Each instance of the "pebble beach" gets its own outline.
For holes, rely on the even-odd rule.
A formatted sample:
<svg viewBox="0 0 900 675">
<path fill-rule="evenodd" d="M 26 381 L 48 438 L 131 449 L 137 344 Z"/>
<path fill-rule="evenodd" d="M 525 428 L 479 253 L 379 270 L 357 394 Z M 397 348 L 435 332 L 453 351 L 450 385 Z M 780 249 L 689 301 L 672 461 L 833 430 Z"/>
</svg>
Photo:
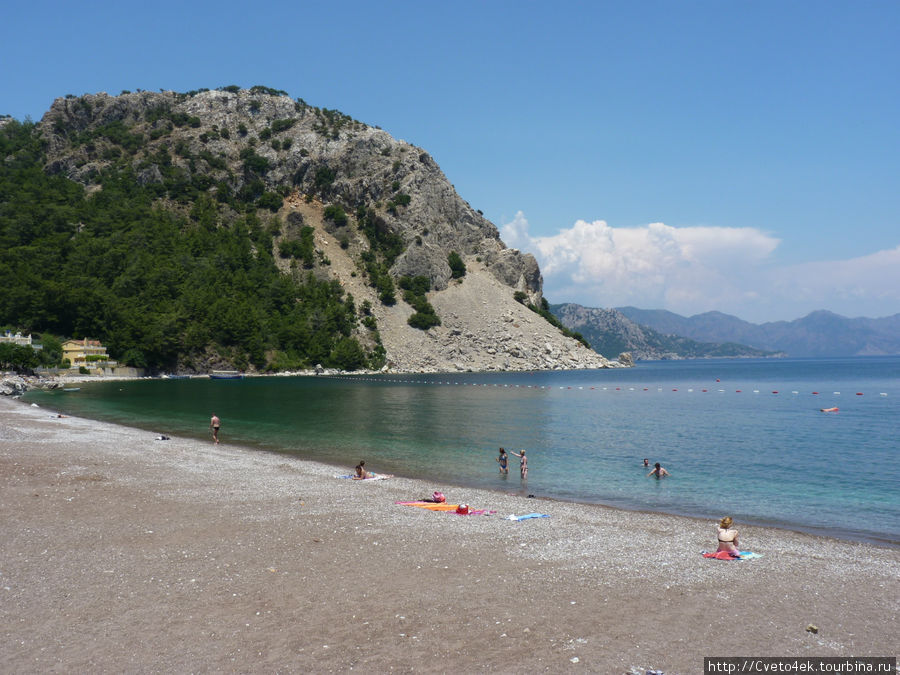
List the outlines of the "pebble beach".
<svg viewBox="0 0 900 675">
<path fill-rule="evenodd" d="M 704 656 L 897 656 L 900 603 L 900 549 L 812 536 L 786 530 L 738 525 L 742 545 L 763 557 L 733 562 L 702 559 L 701 552 L 715 547 L 715 522 L 525 497 L 399 478 L 369 482 L 338 479 L 351 470 L 229 444 L 225 428 L 222 444 L 175 437 L 162 441 L 150 432 L 55 413 L 0 396 L 0 623 L 2 672 L 261 672 L 487 672 L 702 673 Z M 495 513 L 465 516 L 404 506 L 395 502 L 424 498 L 439 489 L 451 501 Z M 513 521 L 507 516 L 542 512 L 550 517 Z"/>
</svg>

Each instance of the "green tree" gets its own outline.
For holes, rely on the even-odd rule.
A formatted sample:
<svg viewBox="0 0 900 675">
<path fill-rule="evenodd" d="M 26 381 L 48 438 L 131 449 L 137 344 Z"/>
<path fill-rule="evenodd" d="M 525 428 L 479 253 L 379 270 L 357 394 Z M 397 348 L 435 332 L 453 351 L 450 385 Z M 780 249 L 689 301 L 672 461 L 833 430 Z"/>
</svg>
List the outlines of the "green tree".
<svg viewBox="0 0 900 675">
<path fill-rule="evenodd" d="M 455 251 L 451 251 L 448 257 L 448 264 L 451 270 L 451 277 L 455 279 L 462 278 L 466 273 L 466 267 L 460 255 Z"/>
<path fill-rule="evenodd" d="M 330 355 L 329 361 L 333 365 L 343 370 L 350 371 L 357 370 L 365 367 L 367 360 L 366 353 L 355 339 L 347 337 L 341 339 L 335 346 Z"/>
</svg>

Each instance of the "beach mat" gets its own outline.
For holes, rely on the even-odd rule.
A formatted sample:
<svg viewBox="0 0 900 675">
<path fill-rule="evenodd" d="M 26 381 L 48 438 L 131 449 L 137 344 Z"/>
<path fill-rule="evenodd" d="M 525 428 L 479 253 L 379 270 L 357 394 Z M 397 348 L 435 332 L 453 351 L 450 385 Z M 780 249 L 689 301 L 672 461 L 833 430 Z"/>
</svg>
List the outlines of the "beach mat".
<svg viewBox="0 0 900 675">
<path fill-rule="evenodd" d="M 395 503 L 399 505 L 418 507 L 433 511 L 456 511 L 458 504 L 452 504 L 421 501 L 400 501 Z"/>
<path fill-rule="evenodd" d="M 715 552 L 702 552 L 703 557 L 708 559 L 729 560 L 741 560 L 752 559 L 762 557 L 762 554 L 758 554 L 750 551 L 740 551 L 737 557 L 726 551 L 719 551 Z"/>
<path fill-rule="evenodd" d="M 415 501 L 401 501 L 395 502 L 395 504 L 422 508 L 433 511 L 452 512 L 457 512 L 459 504 L 452 504 L 440 503 L 417 500 Z M 470 507 L 467 513 L 457 513 L 457 515 L 490 515 L 497 512 L 484 509 L 473 509 Z"/>
</svg>

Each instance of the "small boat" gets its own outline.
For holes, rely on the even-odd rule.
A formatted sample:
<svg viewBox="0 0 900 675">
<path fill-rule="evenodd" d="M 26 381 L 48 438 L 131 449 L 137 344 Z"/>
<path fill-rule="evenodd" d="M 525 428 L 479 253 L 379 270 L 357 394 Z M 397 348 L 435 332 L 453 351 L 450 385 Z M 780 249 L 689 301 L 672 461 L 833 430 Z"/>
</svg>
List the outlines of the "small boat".
<svg viewBox="0 0 900 675">
<path fill-rule="evenodd" d="M 67 392 L 73 392 L 80 391 L 80 387 L 70 387 L 68 388 L 63 388 L 62 391 Z"/>
<path fill-rule="evenodd" d="M 214 370 L 209 374 L 210 379 L 240 379 L 244 376 L 241 372 L 233 370 Z"/>
</svg>

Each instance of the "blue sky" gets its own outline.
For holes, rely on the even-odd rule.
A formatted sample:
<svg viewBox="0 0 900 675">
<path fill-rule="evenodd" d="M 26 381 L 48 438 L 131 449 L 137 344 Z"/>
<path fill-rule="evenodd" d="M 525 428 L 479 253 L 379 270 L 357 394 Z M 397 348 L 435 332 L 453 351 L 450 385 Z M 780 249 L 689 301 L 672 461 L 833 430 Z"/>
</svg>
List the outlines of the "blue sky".
<svg viewBox="0 0 900 675">
<path fill-rule="evenodd" d="M 900 7 L 898 2 L 486 2 L 157 2 L 135 7 L 109 2 L 36 2 L 6 6 L 0 30 L 0 113 L 38 121 L 57 96 L 138 89 L 184 91 L 228 85 L 275 87 L 317 106 L 334 108 L 428 150 L 463 197 L 497 225 L 506 244 L 535 254 L 541 264 L 548 300 L 602 307 L 632 305 L 691 314 L 717 309 L 755 322 L 797 318 L 817 308 L 849 316 L 884 316 L 900 312 Z"/>
</svg>

